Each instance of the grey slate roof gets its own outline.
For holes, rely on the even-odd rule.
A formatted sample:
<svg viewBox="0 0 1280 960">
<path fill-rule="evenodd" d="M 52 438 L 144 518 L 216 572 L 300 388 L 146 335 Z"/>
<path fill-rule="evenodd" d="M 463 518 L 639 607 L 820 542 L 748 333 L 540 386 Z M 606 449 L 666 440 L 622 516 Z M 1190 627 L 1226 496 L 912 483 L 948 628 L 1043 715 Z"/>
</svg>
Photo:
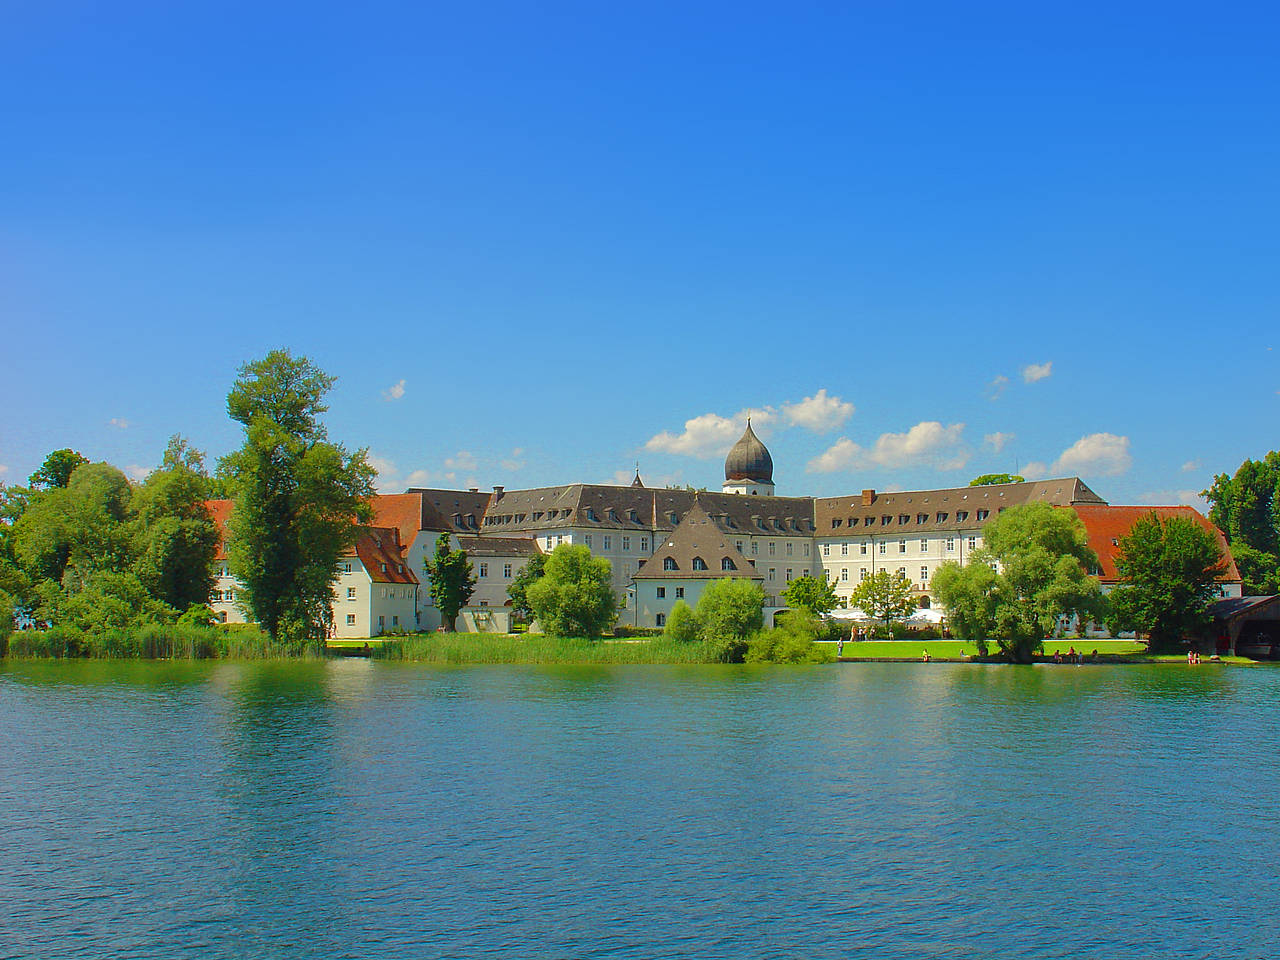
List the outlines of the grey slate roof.
<svg viewBox="0 0 1280 960">
<path fill-rule="evenodd" d="M 540 552 L 534 540 L 530 537 L 504 537 L 465 535 L 459 535 L 458 540 L 460 549 L 466 552 L 469 557 L 483 557 L 518 558 L 531 556 Z"/>
<path fill-rule="evenodd" d="M 670 579 L 708 580 L 734 577 L 763 580 L 761 575 L 701 505 L 700 501 L 695 501 L 684 518 L 659 547 L 651 558 L 643 562 L 633 578 L 637 580 Z M 695 559 L 701 559 L 706 569 L 695 569 Z M 727 559 L 729 568 L 725 569 Z"/>
<path fill-rule="evenodd" d="M 1077 477 L 996 485 L 882 493 L 867 490 L 860 496 L 815 499 L 814 503 L 817 537 L 838 538 L 843 536 L 878 535 L 908 537 L 922 533 L 943 533 L 980 527 L 995 519 L 1002 509 L 1037 501 L 1066 506 L 1080 503 L 1101 504 L 1106 503 Z M 980 511 L 986 511 L 986 515 L 979 518 Z"/>
</svg>

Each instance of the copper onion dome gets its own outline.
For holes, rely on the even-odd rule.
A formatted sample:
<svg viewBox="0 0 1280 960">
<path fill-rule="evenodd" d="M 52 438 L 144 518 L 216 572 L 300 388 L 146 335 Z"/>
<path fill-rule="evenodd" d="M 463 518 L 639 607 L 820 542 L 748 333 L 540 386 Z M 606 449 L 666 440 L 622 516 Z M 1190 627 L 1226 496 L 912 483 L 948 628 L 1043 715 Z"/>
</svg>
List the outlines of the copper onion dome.
<svg viewBox="0 0 1280 960">
<path fill-rule="evenodd" d="M 773 461 L 767 449 L 754 433 L 748 420 L 746 428 L 742 436 L 729 451 L 725 461 L 725 480 L 730 481 L 739 481 L 746 480 L 764 483 L 772 483 Z"/>
</svg>

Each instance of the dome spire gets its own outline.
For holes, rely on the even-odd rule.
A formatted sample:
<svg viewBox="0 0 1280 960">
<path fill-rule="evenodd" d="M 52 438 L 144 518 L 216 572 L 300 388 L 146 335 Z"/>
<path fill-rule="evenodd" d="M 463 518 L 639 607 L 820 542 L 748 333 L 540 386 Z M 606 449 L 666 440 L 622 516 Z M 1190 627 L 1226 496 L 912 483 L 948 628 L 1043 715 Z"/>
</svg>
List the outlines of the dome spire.
<svg viewBox="0 0 1280 960">
<path fill-rule="evenodd" d="M 748 416 L 744 433 L 729 451 L 725 461 L 725 491 L 773 495 L 773 463 L 770 453 L 754 432 Z"/>
</svg>

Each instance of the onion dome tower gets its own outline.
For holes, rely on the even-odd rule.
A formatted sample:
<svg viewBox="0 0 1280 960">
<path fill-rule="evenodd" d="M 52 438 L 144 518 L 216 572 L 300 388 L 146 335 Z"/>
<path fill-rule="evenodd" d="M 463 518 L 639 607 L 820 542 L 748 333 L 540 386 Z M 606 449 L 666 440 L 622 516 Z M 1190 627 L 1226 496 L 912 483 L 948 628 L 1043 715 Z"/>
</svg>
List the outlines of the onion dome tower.
<svg viewBox="0 0 1280 960">
<path fill-rule="evenodd" d="M 730 450 L 725 461 L 725 481 L 722 488 L 724 493 L 770 496 L 774 495 L 773 462 L 768 450 L 754 433 L 748 417 L 746 429 L 741 437 Z"/>
</svg>

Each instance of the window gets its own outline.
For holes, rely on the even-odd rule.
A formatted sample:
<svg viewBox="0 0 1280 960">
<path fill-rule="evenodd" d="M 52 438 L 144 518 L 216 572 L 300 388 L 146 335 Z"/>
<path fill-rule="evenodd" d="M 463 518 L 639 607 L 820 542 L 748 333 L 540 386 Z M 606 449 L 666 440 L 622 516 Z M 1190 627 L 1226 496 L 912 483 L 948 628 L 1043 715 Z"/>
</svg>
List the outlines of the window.
<svg viewBox="0 0 1280 960">
<path fill-rule="evenodd" d="M 807 540 L 804 544 L 804 556 L 809 558 L 810 554 L 810 544 Z"/>
<path fill-rule="evenodd" d="M 846 541 L 841 544 L 841 556 L 847 556 L 849 544 Z"/>
<path fill-rule="evenodd" d="M 352 573 L 352 565 L 350 561 L 345 561 L 343 564 L 343 573 Z M 225 574 L 225 568 L 224 570 L 224 576 Z"/>
<path fill-rule="evenodd" d="M 752 540 L 751 547 L 751 553 L 753 556 L 758 555 L 758 542 Z"/>
<path fill-rule="evenodd" d="M 936 519 L 938 523 L 945 523 L 948 518 L 948 513 L 944 512 L 938 512 L 936 515 Z"/>
<path fill-rule="evenodd" d="M 221 591 L 212 591 L 212 599 L 215 601 L 222 601 L 223 595 Z"/>
<path fill-rule="evenodd" d="M 220 622 L 226 623 L 228 620 L 228 615 L 226 610 L 219 612 L 219 618 Z"/>
<path fill-rule="evenodd" d="M 382 573 L 386 573 L 387 571 L 387 566 L 385 562 L 384 563 L 380 563 L 380 569 Z"/>
<path fill-rule="evenodd" d="M 774 556 L 776 552 L 776 542 L 770 541 L 768 545 L 768 556 Z"/>
<path fill-rule="evenodd" d="M 917 513 L 916 518 L 916 522 L 919 524 L 928 523 L 928 513 Z"/>
<path fill-rule="evenodd" d="M 976 511 L 976 518 L 978 521 L 982 521 L 986 519 L 989 515 L 989 510 L 984 509 L 980 509 Z"/>
<path fill-rule="evenodd" d="M 920 571 L 920 578 L 921 582 L 927 584 L 929 578 L 928 575 L 928 566 L 921 566 Z"/>
<path fill-rule="evenodd" d="M 657 613 L 655 617 L 655 625 L 662 628 L 665 624 L 665 615 L 662 613 Z"/>
<path fill-rule="evenodd" d="M 879 549 L 879 554 L 884 556 L 887 552 L 887 541 L 880 541 L 878 545 Z"/>
<path fill-rule="evenodd" d="M 907 551 L 907 542 L 904 538 L 899 541 L 899 553 L 904 555 Z"/>
<path fill-rule="evenodd" d="M 927 538 L 921 538 L 920 543 L 920 552 L 927 552 L 928 548 L 928 542 L 929 542 Z"/>
<path fill-rule="evenodd" d="M 904 581 L 907 577 L 907 571 L 905 567 L 899 567 L 897 573 L 897 578 Z"/>
<path fill-rule="evenodd" d="M 945 548 L 947 552 L 953 552 L 955 548 L 955 539 L 951 537 L 947 537 L 945 543 Z"/>
<path fill-rule="evenodd" d="M 621 538 L 622 542 L 621 550 L 625 551 L 630 551 L 630 536 L 624 536 Z"/>
<path fill-rule="evenodd" d="M 506 579 L 511 579 L 513 574 L 513 567 L 511 563 L 504 563 L 503 570 L 503 577 Z"/>
<path fill-rule="evenodd" d="M 656 597 L 659 599 L 665 599 L 666 595 L 666 588 L 661 586 L 656 588 Z"/>
<path fill-rule="evenodd" d="M 722 560 L 722 571 L 727 571 L 736 570 L 736 566 L 730 557 L 724 557 Z"/>
<path fill-rule="evenodd" d="M 487 578 L 488 574 L 488 566 L 487 562 L 481 562 L 479 565 L 479 578 Z"/>
<path fill-rule="evenodd" d="M 787 556 L 793 556 L 793 550 L 794 544 L 791 542 L 787 542 L 785 546 L 785 552 Z"/>
<path fill-rule="evenodd" d="M 380 615 L 378 619 L 378 624 L 379 632 L 382 632 L 385 627 L 385 616 Z"/>
<path fill-rule="evenodd" d="M 479 606 L 484 607 L 489 606 L 489 601 L 484 599 L 479 601 Z"/>
<path fill-rule="evenodd" d="M 606 551 L 611 549 L 611 535 L 604 535 L 602 538 L 602 549 Z"/>
<path fill-rule="evenodd" d="M 356 587 L 347 587 L 347 600 L 356 600 Z"/>
<path fill-rule="evenodd" d="M 825 543 L 822 546 L 822 554 L 825 558 L 830 556 L 830 545 Z"/>
<path fill-rule="evenodd" d="M 356 622 L 356 614 L 348 614 L 346 617 L 346 624 L 349 626 L 354 626 Z"/>
<path fill-rule="evenodd" d="M 673 571 L 678 569 L 678 566 L 674 558 L 670 557 L 665 557 L 663 563 L 663 569 L 667 571 Z"/>
<path fill-rule="evenodd" d="M 792 568 L 787 568 L 785 574 L 786 582 L 790 583 L 793 578 L 793 572 Z"/>
<path fill-rule="evenodd" d="M 700 557 L 694 557 L 692 563 L 692 569 L 696 571 L 704 571 L 708 569 L 704 560 Z"/>
<path fill-rule="evenodd" d="M 776 569 L 771 567 L 768 571 L 768 579 L 773 582 L 776 578 Z"/>
<path fill-rule="evenodd" d="M 874 524 L 874 517 L 868 516 L 864 518 L 864 526 L 870 526 Z"/>
<path fill-rule="evenodd" d="M 640 548 L 641 552 L 647 553 L 649 548 L 649 542 L 648 537 L 642 537 L 640 540 Z"/>
<path fill-rule="evenodd" d="M 976 537 L 971 535 L 968 539 L 968 547 L 971 551 L 976 549 Z"/>
<path fill-rule="evenodd" d="M 590 534 L 585 534 L 584 539 L 585 545 L 589 548 L 591 548 L 593 544 L 593 536 Z"/>
<path fill-rule="evenodd" d="M 392 626 L 398 626 L 398 616 L 393 614 L 392 621 Z M 482 605 L 484 603 L 482 600 Z"/>
<path fill-rule="evenodd" d="M 968 516 L 968 511 L 956 511 L 956 522 L 963 522 L 967 520 Z"/>
<path fill-rule="evenodd" d="M 849 572 L 847 568 L 842 568 L 840 578 L 842 582 L 847 582 L 849 578 Z"/>
<path fill-rule="evenodd" d="M 225 600 L 229 601 L 233 601 L 235 598 L 235 590 L 227 590 L 224 594 Z"/>
<path fill-rule="evenodd" d="M 860 580 L 865 580 L 869 577 L 869 572 L 867 568 L 863 567 L 864 568 L 860 568 Z"/>
<path fill-rule="evenodd" d="M 744 545 L 742 540 L 735 540 L 735 547 L 740 553 L 744 550 Z"/>
<path fill-rule="evenodd" d="M 685 594 L 685 587 L 675 587 L 675 597 L 678 599 L 684 598 Z"/>
</svg>

